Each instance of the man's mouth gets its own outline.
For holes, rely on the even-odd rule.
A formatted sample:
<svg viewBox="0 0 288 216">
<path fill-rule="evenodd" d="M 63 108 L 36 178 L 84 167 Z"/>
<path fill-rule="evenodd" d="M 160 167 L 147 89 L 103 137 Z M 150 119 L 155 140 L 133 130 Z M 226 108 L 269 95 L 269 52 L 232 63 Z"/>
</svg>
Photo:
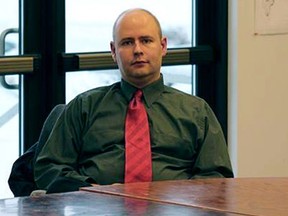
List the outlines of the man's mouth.
<svg viewBox="0 0 288 216">
<path fill-rule="evenodd" d="M 136 61 L 132 62 L 132 65 L 142 65 L 147 63 L 147 61 Z"/>
</svg>

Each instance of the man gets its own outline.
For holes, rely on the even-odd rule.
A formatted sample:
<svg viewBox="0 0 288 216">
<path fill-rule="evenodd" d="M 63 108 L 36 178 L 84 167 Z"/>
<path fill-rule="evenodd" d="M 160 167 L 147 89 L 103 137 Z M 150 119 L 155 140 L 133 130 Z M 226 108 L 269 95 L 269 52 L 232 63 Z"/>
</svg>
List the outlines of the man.
<svg viewBox="0 0 288 216">
<path fill-rule="evenodd" d="M 159 22 L 150 12 L 142 9 L 131 9 L 122 13 L 115 22 L 113 29 L 113 41 L 110 45 L 113 59 L 118 65 L 122 77 L 122 81 L 109 86 L 99 87 L 83 93 L 70 102 L 56 123 L 50 136 L 39 155 L 35 164 L 35 180 L 39 188 L 46 190 L 50 193 L 78 190 L 79 187 L 97 184 L 101 185 L 126 182 L 126 168 L 127 164 L 125 138 L 125 120 L 129 103 L 138 89 L 143 91 L 143 100 L 149 123 L 149 135 L 152 163 L 150 179 L 153 181 L 221 177 L 233 177 L 233 174 L 225 141 L 221 128 L 214 114 L 205 101 L 197 97 L 186 94 L 163 84 L 163 78 L 161 72 L 162 57 L 166 55 L 167 49 L 167 39 L 162 34 Z"/>
</svg>

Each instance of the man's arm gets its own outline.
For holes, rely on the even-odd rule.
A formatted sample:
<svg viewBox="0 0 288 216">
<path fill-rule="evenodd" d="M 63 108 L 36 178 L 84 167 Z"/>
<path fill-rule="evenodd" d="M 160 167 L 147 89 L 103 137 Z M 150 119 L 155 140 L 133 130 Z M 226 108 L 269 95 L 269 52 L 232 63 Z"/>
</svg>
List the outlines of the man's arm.
<svg viewBox="0 0 288 216">
<path fill-rule="evenodd" d="M 91 181 L 88 176 L 83 176 L 78 173 L 78 166 L 77 161 L 79 154 L 80 133 L 82 125 L 83 125 L 81 116 L 77 113 L 82 113 L 78 110 L 82 107 L 76 104 L 70 104 L 57 121 L 47 141 L 39 153 L 34 166 L 34 176 L 37 186 L 41 189 L 47 190 L 48 193 L 59 192 L 74 191 L 81 187 L 91 185 L 87 182 Z"/>
<path fill-rule="evenodd" d="M 234 177 L 231 164 L 226 142 L 220 125 L 216 117 L 211 109 L 208 104 L 204 103 L 204 117 L 203 121 L 204 121 L 203 127 L 204 133 L 204 137 L 203 141 L 199 145 L 198 153 L 193 171 L 193 178 L 200 178 L 223 177 L 228 177 L 232 178 Z"/>
</svg>

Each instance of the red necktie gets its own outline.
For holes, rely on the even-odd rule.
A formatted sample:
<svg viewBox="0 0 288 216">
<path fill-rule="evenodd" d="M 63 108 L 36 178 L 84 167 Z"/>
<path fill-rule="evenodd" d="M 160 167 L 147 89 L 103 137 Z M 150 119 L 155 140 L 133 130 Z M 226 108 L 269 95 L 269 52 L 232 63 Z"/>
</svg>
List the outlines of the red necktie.
<svg viewBox="0 0 288 216">
<path fill-rule="evenodd" d="M 142 97 L 143 93 L 141 90 L 137 90 L 133 98 L 130 102 L 127 112 L 125 126 L 125 183 L 134 182 L 146 182 L 152 180 L 152 170 L 151 153 L 150 136 L 148 120 L 146 110 L 142 101 Z"/>
</svg>

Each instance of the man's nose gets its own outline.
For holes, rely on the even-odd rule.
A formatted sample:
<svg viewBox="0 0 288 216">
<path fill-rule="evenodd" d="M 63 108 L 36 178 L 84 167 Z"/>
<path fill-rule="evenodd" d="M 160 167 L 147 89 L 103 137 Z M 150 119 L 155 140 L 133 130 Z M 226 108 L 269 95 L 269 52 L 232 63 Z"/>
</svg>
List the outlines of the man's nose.
<svg viewBox="0 0 288 216">
<path fill-rule="evenodd" d="M 135 42 L 134 50 L 134 54 L 136 55 L 143 54 L 143 52 L 142 47 L 140 42 Z"/>
</svg>

